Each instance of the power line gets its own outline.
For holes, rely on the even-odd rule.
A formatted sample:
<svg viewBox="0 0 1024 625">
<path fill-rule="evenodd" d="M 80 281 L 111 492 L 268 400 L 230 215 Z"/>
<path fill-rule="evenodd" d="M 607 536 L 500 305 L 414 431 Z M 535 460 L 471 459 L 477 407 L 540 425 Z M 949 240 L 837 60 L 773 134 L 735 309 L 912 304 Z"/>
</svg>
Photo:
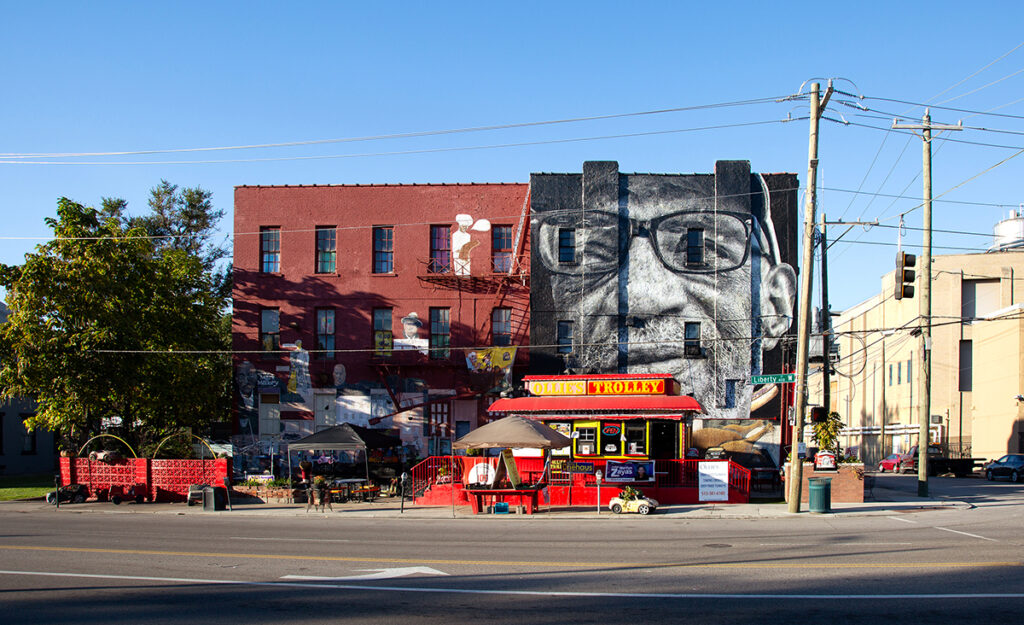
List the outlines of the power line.
<svg viewBox="0 0 1024 625">
<path fill-rule="evenodd" d="M 654 115 L 750 105 L 782 101 L 789 96 L 778 96 L 737 101 L 623 113 L 528 122 L 489 125 L 473 127 L 353 137 L 259 144 L 190 148 L 138 150 L 132 151 L 42 153 L 0 153 L 0 158 L 65 158 L 138 155 L 262 149 L 331 144 L 436 136 L 533 127 Z"/>
</svg>

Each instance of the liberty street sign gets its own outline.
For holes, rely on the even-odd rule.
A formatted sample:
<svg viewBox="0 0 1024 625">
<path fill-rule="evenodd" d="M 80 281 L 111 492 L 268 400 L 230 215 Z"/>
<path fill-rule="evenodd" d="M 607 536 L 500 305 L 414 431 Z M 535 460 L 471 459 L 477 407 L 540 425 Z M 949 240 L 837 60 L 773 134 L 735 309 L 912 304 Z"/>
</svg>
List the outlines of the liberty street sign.
<svg viewBox="0 0 1024 625">
<path fill-rule="evenodd" d="M 795 383 L 796 379 L 796 373 L 788 373 L 786 374 L 779 374 L 757 375 L 751 376 L 751 384 L 791 383 Z"/>
</svg>

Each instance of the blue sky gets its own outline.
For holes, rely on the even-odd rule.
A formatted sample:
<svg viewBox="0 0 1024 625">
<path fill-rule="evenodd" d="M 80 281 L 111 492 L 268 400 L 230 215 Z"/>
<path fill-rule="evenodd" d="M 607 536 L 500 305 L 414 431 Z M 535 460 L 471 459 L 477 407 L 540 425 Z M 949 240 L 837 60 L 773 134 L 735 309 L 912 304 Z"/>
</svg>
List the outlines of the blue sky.
<svg viewBox="0 0 1024 625">
<path fill-rule="evenodd" d="M 578 172 L 585 160 L 618 160 L 622 172 L 708 172 L 718 159 L 749 159 L 755 172 L 795 172 L 806 182 L 808 133 L 807 100 L 773 101 L 797 93 L 805 80 L 835 78 L 838 89 L 866 96 L 862 112 L 834 97 L 825 115 L 852 125 L 822 120 L 819 205 L 829 219 L 876 220 L 893 227 L 921 196 L 921 142 L 888 129 L 895 114 L 919 120 L 924 108 L 881 98 L 960 108 L 969 112 L 932 109 L 933 121 L 987 128 L 943 135 L 954 139 L 1009 147 L 936 141 L 933 194 L 961 203 L 935 202 L 934 228 L 970 234 L 935 234 L 936 254 L 986 250 L 993 225 L 1023 201 L 1024 154 L 983 173 L 1024 146 L 1024 5 L 1018 2 L 863 2 L 855 6 L 823 3 L 632 3 L 590 1 L 489 3 L 50 2 L 6 4 L 0 35 L 4 95 L 0 103 L 0 263 L 16 264 L 50 233 L 44 223 L 61 195 L 94 206 L 105 196 L 126 198 L 131 212 L 144 213 L 149 190 L 161 180 L 211 190 L 217 206 L 229 212 L 221 231 L 230 236 L 233 186 L 262 184 L 527 182 L 532 171 Z M 835 309 L 844 309 L 876 293 L 894 264 L 896 228 L 855 229 L 829 250 L 830 295 Z M 12 158 L 12 154 L 114 152 L 241 146 L 387 135 L 632 113 L 752 100 L 761 102 L 726 107 L 444 135 L 258 149 L 115 156 Z M 907 213 L 904 243 L 911 252 L 921 241 L 921 209 Z"/>
</svg>

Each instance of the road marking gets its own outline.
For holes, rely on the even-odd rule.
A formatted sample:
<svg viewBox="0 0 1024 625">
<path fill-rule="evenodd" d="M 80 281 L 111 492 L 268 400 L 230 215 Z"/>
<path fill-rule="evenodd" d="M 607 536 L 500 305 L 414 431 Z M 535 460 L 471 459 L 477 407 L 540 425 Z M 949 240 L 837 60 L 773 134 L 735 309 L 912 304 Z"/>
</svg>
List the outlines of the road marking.
<svg viewBox="0 0 1024 625">
<path fill-rule="evenodd" d="M 230 540 L 241 540 L 264 541 L 278 541 L 301 542 L 315 542 L 319 543 L 328 542 L 332 542 L 347 543 L 352 541 L 348 539 L 325 539 L 274 537 L 229 537 Z"/>
<path fill-rule="evenodd" d="M 908 546 L 914 544 L 911 542 L 851 542 L 838 545 L 832 545 L 832 547 L 848 547 L 893 546 Z M 761 543 L 757 546 L 796 546 L 819 547 L 822 543 L 787 543 L 777 542 L 775 543 Z"/>
<path fill-rule="evenodd" d="M 885 517 L 892 520 L 899 521 L 912 524 L 916 524 L 919 522 L 899 517 L 891 516 L 887 517 Z"/>
<path fill-rule="evenodd" d="M 893 563 L 887 562 L 841 563 L 832 561 L 794 562 L 759 561 L 726 563 L 680 562 L 559 562 L 500 560 L 481 560 L 356 557 L 316 555 L 224 553 L 212 552 L 188 552 L 99 548 L 73 548 L 63 547 L 0 545 L 0 551 L 7 550 L 140 555 L 155 555 L 185 557 L 285 560 L 335 562 L 363 562 L 423 565 L 456 565 L 547 567 L 554 568 L 591 568 L 598 567 L 612 569 L 632 568 L 729 569 L 801 569 L 820 568 L 825 569 L 846 568 L 850 569 L 869 568 L 919 568 L 928 569 L 937 567 L 958 568 L 1009 566 L 1023 566 L 1021 561 L 989 562 L 914 562 Z"/>
<path fill-rule="evenodd" d="M 1024 593 L 970 593 L 872 594 L 804 594 L 752 593 L 748 594 L 726 593 L 639 593 L 617 592 L 547 591 L 414 587 L 288 582 L 265 582 L 238 580 L 216 580 L 210 579 L 45 572 L 0 570 L 0 575 L 58 577 L 165 583 L 200 584 L 315 589 L 321 591 L 325 589 L 450 594 L 590 598 L 620 598 L 715 599 L 781 600 L 792 599 L 815 600 L 890 600 L 983 599 L 1024 599 Z"/>
<path fill-rule="evenodd" d="M 985 537 L 978 535 L 960 531 L 942 527 L 937 527 L 936 525 L 935 529 L 941 530 L 970 537 L 989 541 L 994 542 L 999 542 L 998 540 Z"/>
<path fill-rule="evenodd" d="M 398 567 L 400 568 L 372 569 L 364 569 L 373 572 L 365 575 L 350 576 L 344 577 L 329 577 L 297 575 L 285 575 L 280 578 L 284 579 L 314 580 L 329 581 L 371 580 L 378 579 L 387 579 L 415 575 L 437 575 L 448 576 L 448 574 L 429 567 Z"/>
</svg>

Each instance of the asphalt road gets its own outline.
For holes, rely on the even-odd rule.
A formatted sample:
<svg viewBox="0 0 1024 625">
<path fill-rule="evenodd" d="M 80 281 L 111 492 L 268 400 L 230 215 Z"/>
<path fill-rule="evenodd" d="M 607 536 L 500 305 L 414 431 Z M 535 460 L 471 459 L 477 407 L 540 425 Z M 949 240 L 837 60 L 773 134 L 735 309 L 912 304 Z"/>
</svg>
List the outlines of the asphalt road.
<svg viewBox="0 0 1024 625">
<path fill-rule="evenodd" d="M 932 494 L 972 502 L 974 508 L 899 512 L 878 516 L 808 515 L 763 519 L 685 519 L 668 515 L 537 519 L 468 518 L 448 519 L 376 519 L 318 515 L 266 518 L 252 516 L 76 513 L 74 508 L 12 512 L 0 509 L 0 623 L 391 623 L 410 625 L 433 623 L 696 623 L 803 622 L 874 623 L 894 619 L 914 623 L 1020 623 L 1024 614 L 1024 485 L 967 480 L 932 479 Z M 879 476 L 885 487 L 916 488 L 915 476 Z"/>
</svg>

